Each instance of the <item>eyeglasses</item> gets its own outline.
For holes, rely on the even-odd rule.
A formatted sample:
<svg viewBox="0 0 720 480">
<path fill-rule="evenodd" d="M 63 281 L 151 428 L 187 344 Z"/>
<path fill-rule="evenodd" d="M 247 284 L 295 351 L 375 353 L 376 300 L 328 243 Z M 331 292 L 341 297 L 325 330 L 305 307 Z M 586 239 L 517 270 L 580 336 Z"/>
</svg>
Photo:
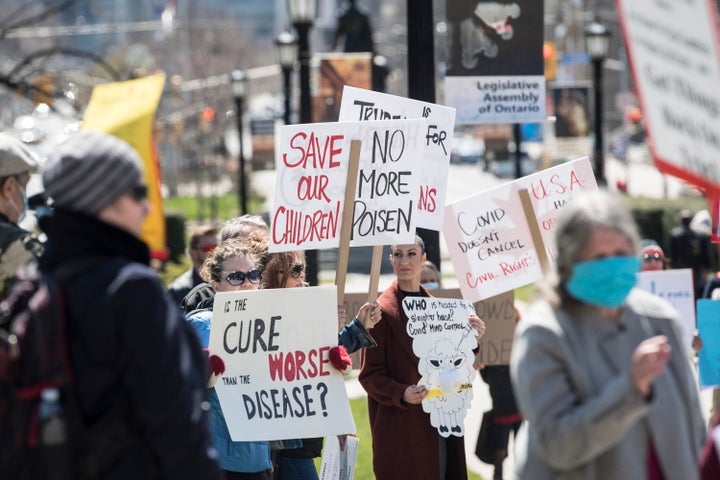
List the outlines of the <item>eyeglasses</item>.
<svg viewBox="0 0 720 480">
<path fill-rule="evenodd" d="M 131 198 L 137 202 L 141 202 L 146 200 L 148 191 L 147 186 L 140 184 L 142 185 L 137 185 L 132 188 L 128 194 Z"/>
<path fill-rule="evenodd" d="M 658 253 L 654 253 L 652 254 L 643 254 L 643 262 L 658 261 L 662 261 L 663 257 Z"/>
<path fill-rule="evenodd" d="M 229 284 L 233 286 L 240 286 L 244 284 L 246 279 L 252 284 L 256 284 L 260 282 L 262 275 L 259 270 L 251 270 L 247 272 L 238 271 L 228 272 L 226 279 Z"/>
<path fill-rule="evenodd" d="M 296 264 L 294 264 L 290 269 L 290 275 L 294 278 L 298 278 L 304 273 L 305 269 L 305 265 L 300 263 Z"/>
</svg>

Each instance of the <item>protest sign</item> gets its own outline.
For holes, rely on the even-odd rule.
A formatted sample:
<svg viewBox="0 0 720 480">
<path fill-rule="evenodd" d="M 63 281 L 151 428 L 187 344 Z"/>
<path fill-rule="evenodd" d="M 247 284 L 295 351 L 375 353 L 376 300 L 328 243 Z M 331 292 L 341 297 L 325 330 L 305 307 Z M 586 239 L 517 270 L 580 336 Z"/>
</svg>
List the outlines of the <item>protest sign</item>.
<svg viewBox="0 0 720 480">
<path fill-rule="evenodd" d="M 477 345 L 475 337 L 478 333 L 470 327 L 468 315 L 475 312 L 471 303 L 461 299 L 445 299 L 430 297 L 406 297 L 403 301 L 403 309 L 408 318 L 406 329 L 408 335 L 413 338 L 413 351 L 419 359 L 418 370 L 421 377 L 418 383 L 428 387 L 428 394 L 422 402 L 423 410 L 430 415 L 431 425 L 437 429 L 439 434 L 446 438 L 452 435 L 460 437 L 464 436 L 464 419 L 472 399 L 472 383 L 476 373 L 473 367 L 474 355 L 472 351 Z"/>
<path fill-rule="evenodd" d="M 335 436 L 325 438 L 324 445 L 319 473 L 320 480 L 352 480 L 354 477 L 355 465 L 357 456 L 359 441 L 358 437 L 350 436 L 346 436 L 344 449 L 340 450 L 339 439 Z"/>
<path fill-rule="evenodd" d="M 597 184 L 589 158 L 585 156 L 521 178 L 513 182 L 518 190 L 524 189 L 528 191 L 539 230 L 549 258 L 553 261 L 556 256 L 554 236 L 554 226 L 560 212 L 567 202 L 574 196 L 585 192 L 598 190 Z"/>
<path fill-rule="evenodd" d="M 423 142 L 421 136 L 426 129 L 426 120 L 391 120 L 375 122 L 353 122 L 293 125 L 282 127 L 276 159 L 277 181 L 271 219 L 270 252 L 329 248 L 338 247 L 347 177 L 351 140 L 361 140 L 359 173 L 353 211 L 350 247 L 413 242 L 417 220 L 417 194 L 421 172 L 415 160 L 423 155 Z"/>
<path fill-rule="evenodd" d="M 161 180 L 160 168 L 152 136 L 153 120 L 165 83 L 165 74 L 159 73 L 153 75 L 128 81 L 107 83 L 95 86 L 83 117 L 82 129 L 100 131 L 111 134 L 129 143 L 137 152 L 143 161 L 144 179 L 148 189 L 148 198 L 151 208 L 142 225 L 141 237 L 150 247 L 152 257 L 164 260 L 168 258 L 162 196 L 160 188 Z"/>
<path fill-rule="evenodd" d="M 448 168 L 450 160 L 452 139 L 455 121 L 455 109 L 444 106 L 358 88 L 345 85 L 343 92 L 339 117 L 339 121 L 372 121 L 388 119 L 416 119 L 425 118 L 427 122 L 427 130 L 423 133 L 424 145 L 423 155 L 414 159 L 421 173 L 419 193 L 417 199 L 418 227 L 434 230 L 441 230 L 447 187 Z"/>
<path fill-rule="evenodd" d="M 485 365 L 509 365 L 510 356 L 516 323 L 514 300 L 514 291 L 508 291 L 474 304 L 477 315 L 486 323 L 486 330 L 479 342 L 479 347 L 476 357 L 476 361 Z"/>
<path fill-rule="evenodd" d="M 720 196 L 720 164 L 717 160 L 717 153 L 720 148 L 720 124 L 718 120 L 720 109 L 720 42 L 718 34 L 716 1 L 661 2 L 654 0 L 617 0 L 618 16 L 622 26 L 627 53 L 643 116 L 643 122 L 648 138 L 647 143 L 657 166 L 660 171 L 686 180 L 701 187 L 707 196 Z"/>
<path fill-rule="evenodd" d="M 698 352 L 698 363 L 700 386 L 705 387 L 720 386 L 720 300 L 701 299 L 697 301 L 697 314 L 698 332 L 704 346 Z"/>
<path fill-rule="evenodd" d="M 544 2 L 532 0 L 516 0 L 512 2 L 477 2 L 470 4 L 454 0 L 446 0 L 447 34 L 447 68 L 444 82 L 445 104 L 457 108 L 457 123 L 516 123 L 543 122 L 545 118 L 545 84 L 543 50 Z"/>
<path fill-rule="evenodd" d="M 539 280 L 543 275 L 540 254 L 551 259 L 555 258 L 553 230 L 559 212 L 573 196 L 586 191 L 597 190 L 597 185 L 588 158 L 584 157 L 527 176 L 447 205 L 444 220 L 443 232 L 463 297 L 468 300 L 476 302 Z M 527 193 L 534 213 L 532 219 L 528 218 L 520 198 L 521 190 Z M 542 244 L 543 252 L 536 251 L 535 242 Z M 540 238 L 533 238 L 531 231 L 539 232 Z"/>
<path fill-rule="evenodd" d="M 692 273 L 692 269 L 674 269 L 672 270 L 648 271 L 639 272 L 637 286 L 666 300 L 681 314 L 683 341 L 684 345 L 690 345 L 696 328 L 695 304 Z"/>
<path fill-rule="evenodd" d="M 251 291 L 220 292 L 215 296 L 209 346 L 209 350 L 223 359 L 227 369 L 215 386 L 231 437 L 235 441 L 253 441 L 316 437 L 356 432 L 342 376 L 329 362 L 327 351 L 338 343 L 336 295 L 334 286 Z"/>
</svg>

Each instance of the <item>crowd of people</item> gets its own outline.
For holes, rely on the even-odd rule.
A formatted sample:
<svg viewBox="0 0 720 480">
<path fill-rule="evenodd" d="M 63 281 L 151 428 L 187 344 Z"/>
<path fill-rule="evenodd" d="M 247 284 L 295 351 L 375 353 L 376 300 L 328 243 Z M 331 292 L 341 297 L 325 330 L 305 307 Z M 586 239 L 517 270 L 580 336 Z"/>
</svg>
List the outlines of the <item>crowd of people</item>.
<svg viewBox="0 0 720 480">
<path fill-rule="evenodd" d="M 39 171 L 36 159 L 19 141 L 0 133 L 0 294 L 7 295 L 18 269 L 35 262 L 43 272 L 52 272 L 66 265 L 78 265 L 78 271 L 65 288 L 68 348 L 80 410 L 85 424 L 103 426 L 86 455 L 101 458 L 97 478 L 165 478 L 318 480 L 315 460 L 323 450 L 323 438 L 233 442 L 213 382 L 215 369 L 207 360 L 214 299 L 216 292 L 307 287 L 303 251 L 268 253 L 268 225 L 256 214 L 228 220 L 221 230 L 202 225 L 190 233 L 187 255 L 192 265 L 165 289 L 149 261 L 149 250 L 141 238 L 141 226 L 149 210 L 142 163 L 132 147 L 112 135 L 81 131 L 53 151 L 41 173 L 49 203 L 37 220 L 47 239 L 43 244 L 17 225 L 27 208 L 26 188 L 30 174 Z M 703 414 L 689 347 L 681 340 L 679 314 L 666 302 L 635 287 L 638 271 L 691 267 L 698 299 L 714 289 L 706 240 L 690 233 L 689 212 L 681 212 L 681 226 L 671 232 L 668 258 L 658 243 L 642 242 L 631 213 L 612 194 L 597 192 L 577 196 L 562 209 L 555 227 L 557 254 L 554 267 L 516 328 L 510 365 L 477 366 L 490 388 L 497 425 L 493 438 L 495 478 L 501 479 L 513 432 L 515 479 L 590 479 L 613 478 L 674 479 L 713 478 L 720 466 Z M 423 407 L 431 388 L 423 384 L 403 302 L 407 298 L 426 299 L 443 286 L 440 271 L 427 260 L 424 241 L 417 235 L 413 243 L 392 245 L 389 258 L 395 279 L 376 300 L 362 305 L 353 319 L 339 306 L 337 346 L 341 354 L 364 350 L 358 380 L 367 393 L 374 477 L 379 480 L 405 478 L 453 480 L 468 478 L 464 435 L 441 436 Z M 471 312 L 466 325 L 479 342 L 489 325 Z"/>
</svg>

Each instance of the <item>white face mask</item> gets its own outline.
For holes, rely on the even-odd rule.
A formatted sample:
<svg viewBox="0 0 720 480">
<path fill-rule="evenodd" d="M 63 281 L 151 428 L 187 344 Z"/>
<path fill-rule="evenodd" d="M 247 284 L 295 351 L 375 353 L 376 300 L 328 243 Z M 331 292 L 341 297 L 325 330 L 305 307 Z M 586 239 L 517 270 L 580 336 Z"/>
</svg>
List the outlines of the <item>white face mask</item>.
<svg viewBox="0 0 720 480">
<path fill-rule="evenodd" d="M 437 282 L 425 282 L 427 283 L 422 283 L 422 285 L 425 289 L 430 290 L 438 289 L 439 287 L 439 283 Z"/>
</svg>

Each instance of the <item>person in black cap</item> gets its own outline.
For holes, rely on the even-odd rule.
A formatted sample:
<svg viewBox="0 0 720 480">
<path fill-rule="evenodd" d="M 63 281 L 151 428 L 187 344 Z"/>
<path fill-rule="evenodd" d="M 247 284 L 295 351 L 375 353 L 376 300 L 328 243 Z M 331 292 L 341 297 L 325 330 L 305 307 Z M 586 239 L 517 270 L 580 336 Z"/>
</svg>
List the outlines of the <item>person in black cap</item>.
<svg viewBox="0 0 720 480">
<path fill-rule="evenodd" d="M 42 245 L 28 232 L 17 225 L 23 218 L 27 209 L 27 201 L 26 188 L 30 178 L 30 174 L 37 171 L 38 164 L 31 153 L 21 141 L 5 133 L 0 133 L 0 299 L 5 297 L 9 291 L 16 273 L 19 268 L 29 263 L 39 256 L 42 251 Z"/>
<path fill-rule="evenodd" d="M 84 131 L 71 137 L 52 153 L 43 175 L 45 191 L 52 201 L 51 208 L 39 216 L 39 224 L 48 237 L 45 250 L 39 262 L 42 272 L 51 272 L 66 264 L 82 265 L 83 269 L 64 284 L 64 295 L 67 308 L 68 348 L 75 381 L 73 386 L 84 423 L 99 439 L 90 443 L 85 456 L 95 460 L 97 473 L 93 478 L 114 479 L 218 479 L 222 477 L 216 462 L 217 455 L 211 444 L 203 403 L 206 397 L 207 363 L 197 337 L 165 294 L 161 282 L 149 265 L 149 248 L 140 238 L 142 223 L 149 210 L 140 158 L 131 146 L 115 137 L 103 133 Z"/>
</svg>

